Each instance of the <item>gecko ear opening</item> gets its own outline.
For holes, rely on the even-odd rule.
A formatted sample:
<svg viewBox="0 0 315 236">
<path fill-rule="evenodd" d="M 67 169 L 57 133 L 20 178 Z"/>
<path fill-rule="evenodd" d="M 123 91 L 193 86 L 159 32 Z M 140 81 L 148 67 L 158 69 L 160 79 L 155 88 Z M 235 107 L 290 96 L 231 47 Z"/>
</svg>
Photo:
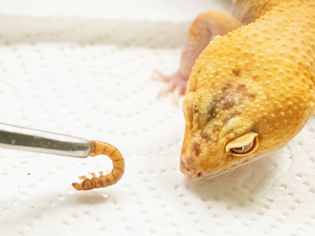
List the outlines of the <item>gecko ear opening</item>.
<svg viewBox="0 0 315 236">
<path fill-rule="evenodd" d="M 237 156 L 242 156 L 251 154 L 256 150 L 259 145 L 258 134 L 253 132 L 250 132 L 235 139 L 229 142 L 225 147 L 225 151 L 228 152 L 232 153 L 232 155 Z"/>
</svg>

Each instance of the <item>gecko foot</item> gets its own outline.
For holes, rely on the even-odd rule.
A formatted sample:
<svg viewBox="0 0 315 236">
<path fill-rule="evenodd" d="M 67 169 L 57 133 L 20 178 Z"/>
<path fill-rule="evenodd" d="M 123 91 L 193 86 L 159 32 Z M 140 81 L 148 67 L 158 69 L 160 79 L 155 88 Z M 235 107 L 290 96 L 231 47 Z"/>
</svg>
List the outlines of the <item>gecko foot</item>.
<svg viewBox="0 0 315 236">
<path fill-rule="evenodd" d="M 159 71 L 154 71 L 154 78 L 158 79 L 157 80 L 167 84 L 165 88 L 166 89 L 161 90 L 158 95 L 158 98 L 161 98 L 166 96 L 172 93 L 176 93 L 181 96 L 185 95 L 187 79 L 178 72 L 175 73 L 171 75 L 167 75 Z"/>
</svg>

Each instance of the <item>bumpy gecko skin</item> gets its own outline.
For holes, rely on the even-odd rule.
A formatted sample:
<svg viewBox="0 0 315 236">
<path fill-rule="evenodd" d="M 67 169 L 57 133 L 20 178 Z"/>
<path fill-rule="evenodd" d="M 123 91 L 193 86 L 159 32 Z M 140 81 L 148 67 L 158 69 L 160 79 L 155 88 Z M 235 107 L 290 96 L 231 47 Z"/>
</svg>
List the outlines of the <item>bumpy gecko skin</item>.
<svg viewBox="0 0 315 236">
<path fill-rule="evenodd" d="M 218 175 L 254 160 L 264 154 L 284 145 L 297 134 L 314 111 L 315 93 L 315 0 L 309 0 L 236 0 L 235 5 L 235 14 L 242 22 L 249 23 L 223 36 L 217 37 L 209 44 L 196 61 L 189 78 L 184 103 L 184 112 L 186 123 L 185 135 L 181 155 L 181 170 L 188 176 L 194 179 L 202 179 Z"/>
<path fill-rule="evenodd" d="M 182 51 L 179 69 L 174 73 L 170 75 L 165 75 L 157 70 L 156 74 L 162 81 L 167 83 L 168 85 L 165 90 L 161 91 L 160 95 L 166 95 L 169 93 L 177 91 L 180 95 L 185 95 L 186 85 L 189 76 L 197 58 L 209 43 L 209 41 L 213 40 L 216 36 L 220 35 L 224 35 L 233 30 L 241 26 L 240 22 L 232 16 L 228 14 L 220 12 L 213 12 L 209 11 L 199 15 L 194 21 L 191 26 L 188 32 L 186 41 Z"/>
</svg>

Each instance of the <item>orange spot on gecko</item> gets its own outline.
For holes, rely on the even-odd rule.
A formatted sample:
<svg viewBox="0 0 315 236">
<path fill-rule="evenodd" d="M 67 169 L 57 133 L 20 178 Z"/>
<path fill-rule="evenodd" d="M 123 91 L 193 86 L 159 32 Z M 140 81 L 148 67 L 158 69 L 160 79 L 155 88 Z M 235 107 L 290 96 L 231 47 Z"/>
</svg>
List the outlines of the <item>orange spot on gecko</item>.
<svg viewBox="0 0 315 236">
<path fill-rule="evenodd" d="M 201 134 L 201 138 L 207 140 L 209 139 L 209 135 L 205 132 L 202 132 Z"/>
<path fill-rule="evenodd" d="M 224 84 L 221 90 L 224 94 L 226 92 L 233 86 L 230 84 Z"/>
<path fill-rule="evenodd" d="M 201 144 L 194 143 L 193 147 L 193 151 L 194 155 L 199 156 L 201 152 L 200 145 Z"/>
<path fill-rule="evenodd" d="M 237 89 L 239 92 L 247 92 L 247 89 L 245 84 L 238 84 Z"/>
<path fill-rule="evenodd" d="M 234 68 L 233 70 L 232 68 L 232 73 L 236 76 L 240 76 L 241 74 L 241 69 L 239 68 Z"/>
</svg>

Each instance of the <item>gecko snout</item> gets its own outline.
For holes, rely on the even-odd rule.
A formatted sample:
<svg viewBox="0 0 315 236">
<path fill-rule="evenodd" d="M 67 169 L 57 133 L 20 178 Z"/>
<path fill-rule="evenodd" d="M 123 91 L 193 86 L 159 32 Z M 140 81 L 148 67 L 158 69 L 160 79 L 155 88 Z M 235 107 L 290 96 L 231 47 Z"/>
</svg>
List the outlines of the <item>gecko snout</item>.
<svg viewBox="0 0 315 236">
<path fill-rule="evenodd" d="M 195 180 L 202 179 L 206 176 L 203 173 L 195 169 L 192 163 L 191 162 L 189 157 L 188 157 L 183 158 L 182 156 L 180 163 L 180 170 L 189 178 Z"/>
<path fill-rule="evenodd" d="M 200 145 L 194 145 L 194 143 L 191 137 L 191 133 L 190 129 L 186 128 L 185 132 L 185 136 L 183 142 L 181 153 L 180 169 L 184 175 L 191 179 L 196 180 L 205 178 L 205 173 L 204 173 L 200 170 L 196 164 L 196 158 L 197 160 L 200 153 L 199 150 Z"/>
</svg>

